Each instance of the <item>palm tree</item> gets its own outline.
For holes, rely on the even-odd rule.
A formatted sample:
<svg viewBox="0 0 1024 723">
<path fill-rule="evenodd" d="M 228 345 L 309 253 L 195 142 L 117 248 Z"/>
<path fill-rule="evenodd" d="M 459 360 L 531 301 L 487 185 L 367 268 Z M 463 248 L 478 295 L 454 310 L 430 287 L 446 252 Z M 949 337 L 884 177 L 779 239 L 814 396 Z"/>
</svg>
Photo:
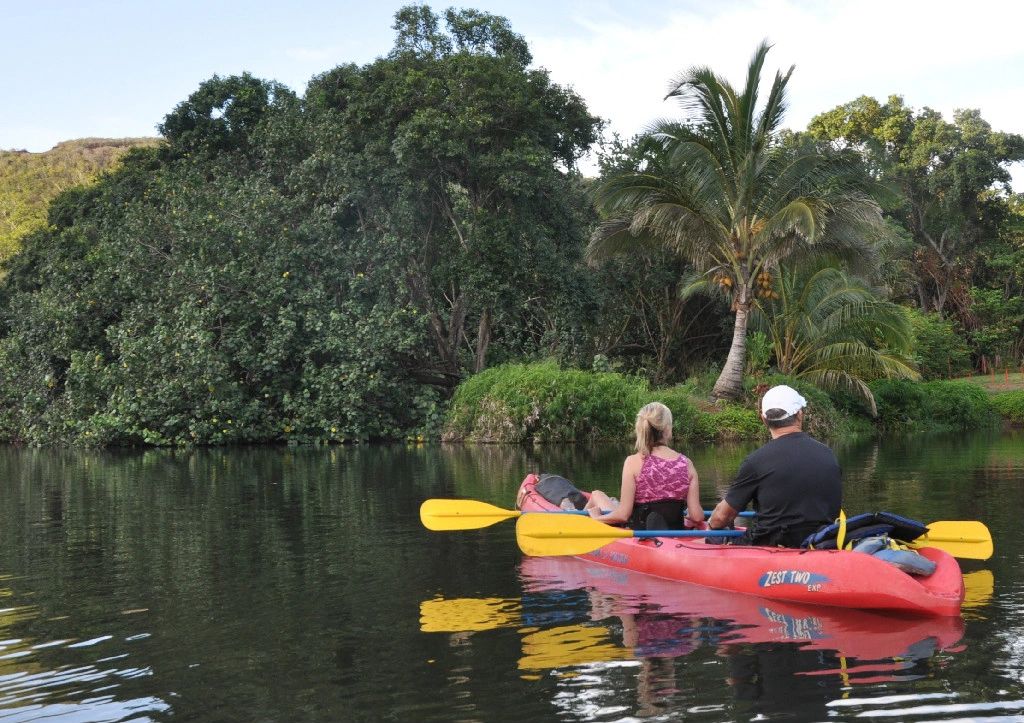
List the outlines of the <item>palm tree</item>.
<svg viewBox="0 0 1024 723">
<path fill-rule="evenodd" d="M 753 311 L 753 323 L 767 332 L 779 373 L 805 380 L 822 389 L 848 391 L 864 399 L 874 417 L 877 413 L 874 398 L 866 382 L 880 377 L 915 379 L 921 378 L 910 362 L 914 336 L 908 313 L 901 306 L 880 299 L 864 284 L 836 268 L 819 263 L 796 270 L 783 270 L 772 282 L 762 281 Z"/>
<path fill-rule="evenodd" d="M 717 398 L 737 398 L 743 393 L 742 378 L 746 353 L 746 334 L 755 281 L 759 275 L 777 270 L 781 260 L 810 253 L 846 251 L 865 260 L 871 253 L 873 240 L 884 229 L 880 210 L 845 156 L 788 146 L 780 141 L 780 127 L 786 107 L 786 88 L 793 69 L 777 72 L 763 106 L 759 107 L 760 76 L 769 45 L 763 41 L 751 60 L 741 92 L 706 67 L 694 67 L 672 81 L 668 97 L 678 98 L 685 112 L 684 123 L 660 122 L 646 136 L 657 149 L 643 166 L 608 177 L 595 191 L 596 204 L 605 218 L 588 245 L 588 258 L 595 261 L 614 253 L 637 250 L 653 244 L 664 246 L 686 258 L 701 274 L 697 284 L 688 285 L 688 291 L 715 283 L 729 291 L 735 316 L 733 336 L 728 356 L 712 393 Z"/>
</svg>

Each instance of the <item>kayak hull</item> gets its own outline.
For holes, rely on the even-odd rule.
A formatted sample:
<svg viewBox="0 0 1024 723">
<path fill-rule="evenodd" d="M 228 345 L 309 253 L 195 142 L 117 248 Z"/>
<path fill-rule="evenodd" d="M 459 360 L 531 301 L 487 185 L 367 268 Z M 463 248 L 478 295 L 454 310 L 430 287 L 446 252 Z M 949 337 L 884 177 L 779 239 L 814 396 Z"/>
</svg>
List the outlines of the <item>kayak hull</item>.
<svg viewBox="0 0 1024 723">
<path fill-rule="evenodd" d="M 774 600 L 868 610 L 890 610 L 915 614 L 948 616 L 959 615 L 964 593 L 962 573 L 955 559 L 943 550 L 926 547 L 919 550 L 920 554 L 937 564 L 935 572 L 926 578 L 908 575 L 894 566 L 867 554 L 835 550 L 814 550 L 753 546 L 711 545 L 699 539 L 663 538 L 623 538 L 579 557 L 606 566 Z M 524 480 L 517 498 L 522 512 L 551 512 L 559 510 L 535 491 L 537 476 L 530 473 Z"/>
</svg>

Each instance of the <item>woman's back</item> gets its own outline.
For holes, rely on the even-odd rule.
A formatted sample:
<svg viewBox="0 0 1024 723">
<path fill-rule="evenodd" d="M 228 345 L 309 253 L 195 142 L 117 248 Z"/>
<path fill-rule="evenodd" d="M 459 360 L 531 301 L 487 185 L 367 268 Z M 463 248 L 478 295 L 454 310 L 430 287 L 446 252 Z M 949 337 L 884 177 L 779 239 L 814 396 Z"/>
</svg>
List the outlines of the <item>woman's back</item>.
<svg viewBox="0 0 1024 723">
<path fill-rule="evenodd" d="M 686 457 L 664 446 L 660 446 L 644 457 L 640 471 L 636 476 L 635 503 L 643 503 L 664 500 L 685 500 L 690 486 L 690 462 Z"/>
</svg>

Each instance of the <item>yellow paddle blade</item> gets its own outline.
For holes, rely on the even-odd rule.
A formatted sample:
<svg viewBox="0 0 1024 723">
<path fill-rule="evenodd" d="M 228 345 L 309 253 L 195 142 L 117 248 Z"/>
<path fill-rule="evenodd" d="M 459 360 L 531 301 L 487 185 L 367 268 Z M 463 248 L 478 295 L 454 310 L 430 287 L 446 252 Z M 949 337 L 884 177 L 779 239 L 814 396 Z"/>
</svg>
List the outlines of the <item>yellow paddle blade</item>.
<svg viewBox="0 0 1024 723">
<path fill-rule="evenodd" d="M 989 559 L 993 553 L 993 541 L 988 529 L 981 521 L 938 521 L 928 524 L 928 533 L 912 542 L 910 546 L 915 548 L 926 547 L 934 547 L 943 550 L 957 558 L 984 560 Z"/>
<path fill-rule="evenodd" d="M 617 539 L 633 537 L 633 530 L 616 528 L 586 516 L 576 515 L 562 515 L 539 513 L 527 513 L 519 517 L 516 524 L 517 541 L 522 552 L 531 556 L 554 556 L 583 554 L 599 548 Z"/>
<path fill-rule="evenodd" d="M 441 499 L 427 499 L 420 506 L 420 517 L 422 524 L 428 529 L 436 531 L 452 531 L 484 528 L 507 519 L 519 516 L 521 512 L 514 510 L 507 510 L 477 500 Z"/>
</svg>

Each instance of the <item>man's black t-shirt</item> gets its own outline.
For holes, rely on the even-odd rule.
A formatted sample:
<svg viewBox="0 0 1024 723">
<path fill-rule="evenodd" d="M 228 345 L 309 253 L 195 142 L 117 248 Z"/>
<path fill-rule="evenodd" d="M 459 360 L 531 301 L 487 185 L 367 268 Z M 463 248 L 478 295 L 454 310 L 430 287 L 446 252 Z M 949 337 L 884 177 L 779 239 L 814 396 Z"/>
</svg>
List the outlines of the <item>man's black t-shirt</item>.
<svg viewBox="0 0 1024 723">
<path fill-rule="evenodd" d="M 794 432 L 772 440 L 746 457 L 725 496 L 726 502 L 735 510 L 742 510 L 751 502 L 757 515 L 753 539 L 754 544 L 779 544 L 798 547 L 804 537 L 822 525 L 833 522 L 839 515 L 842 492 L 841 471 L 837 460 L 831 449 L 803 432 Z"/>
</svg>

